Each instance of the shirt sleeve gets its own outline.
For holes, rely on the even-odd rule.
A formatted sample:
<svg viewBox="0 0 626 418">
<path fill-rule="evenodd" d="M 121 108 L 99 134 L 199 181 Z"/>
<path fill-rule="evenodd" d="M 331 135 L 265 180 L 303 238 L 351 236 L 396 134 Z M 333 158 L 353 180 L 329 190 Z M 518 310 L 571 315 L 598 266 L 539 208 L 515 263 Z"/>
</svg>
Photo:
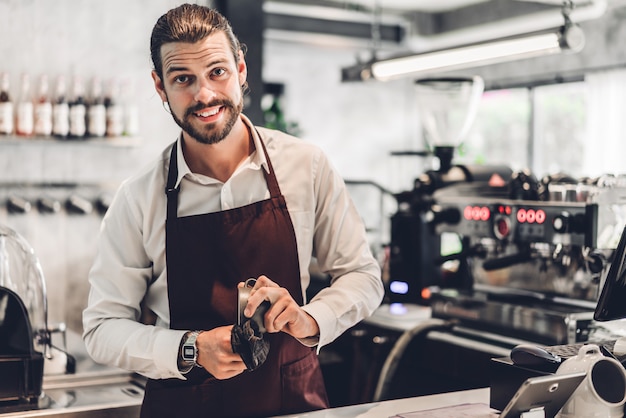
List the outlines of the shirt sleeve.
<svg viewBox="0 0 626 418">
<path fill-rule="evenodd" d="M 333 168 L 325 155 L 321 152 L 315 168 L 314 191 L 316 198 L 315 219 L 313 243 L 315 256 L 321 270 L 331 276 L 331 285 L 318 293 L 303 309 L 317 321 L 320 329 L 318 349 L 331 342 L 348 329 L 363 319 L 371 315 L 380 304 L 384 294 L 380 265 L 373 256 L 367 238 L 363 221 L 352 201 L 343 180 Z"/>
<path fill-rule="evenodd" d="M 129 188 L 122 185 L 102 221 L 96 258 L 89 274 L 90 290 L 88 305 L 83 314 L 84 339 L 88 353 L 97 362 L 136 372 L 150 378 L 185 378 L 178 370 L 177 359 L 180 341 L 185 331 L 172 330 L 167 327 L 147 325 L 140 322 L 141 312 L 141 303 L 153 278 L 152 263 L 144 249 L 142 238 L 141 213 L 133 202 Z"/>
</svg>

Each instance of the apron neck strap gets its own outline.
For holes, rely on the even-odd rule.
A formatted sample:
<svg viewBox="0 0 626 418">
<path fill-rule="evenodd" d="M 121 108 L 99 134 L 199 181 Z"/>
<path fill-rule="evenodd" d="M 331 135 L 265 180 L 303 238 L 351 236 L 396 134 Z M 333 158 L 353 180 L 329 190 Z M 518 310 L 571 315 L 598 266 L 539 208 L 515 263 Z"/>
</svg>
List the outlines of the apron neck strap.
<svg viewBox="0 0 626 418">
<path fill-rule="evenodd" d="M 277 197 L 281 195 L 280 187 L 279 187 L 274 170 L 263 140 L 258 130 L 255 127 L 255 131 L 258 137 L 268 165 L 269 173 L 268 173 L 262 168 L 271 197 Z"/>
<path fill-rule="evenodd" d="M 169 164 L 167 184 L 165 189 L 165 193 L 167 197 L 167 219 L 175 219 L 177 215 L 178 196 L 181 186 L 175 187 L 178 175 L 177 152 L 177 140 L 172 147 Z M 281 194 L 280 188 L 277 181 L 274 170 L 263 140 L 262 139 L 259 132 L 255 129 L 258 137 L 268 165 L 269 173 L 262 169 L 271 197 L 279 197 Z"/>
<path fill-rule="evenodd" d="M 181 186 L 175 187 L 178 175 L 177 156 L 177 142 L 174 142 L 171 153 L 170 158 L 167 183 L 165 190 L 165 193 L 167 197 L 167 219 L 175 219 L 177 216 L 177 212 L 178 194 Z"/>
</svg>

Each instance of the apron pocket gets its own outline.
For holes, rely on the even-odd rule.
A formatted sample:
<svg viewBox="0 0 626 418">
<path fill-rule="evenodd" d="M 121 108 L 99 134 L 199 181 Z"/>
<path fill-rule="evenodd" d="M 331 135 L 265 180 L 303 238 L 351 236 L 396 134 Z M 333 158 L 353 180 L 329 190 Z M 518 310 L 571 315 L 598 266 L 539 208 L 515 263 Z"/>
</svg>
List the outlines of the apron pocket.
<svg viewBox="0 0 626 418">
<path fill-rule="evenodd" d="M 282 410 L 285 414 L 323 409 L 329 406 L 322 373 L 316 353 L 311 350 L 305 357 L 292 363 L 281 366 L 282 382 Z"/>
</svg>

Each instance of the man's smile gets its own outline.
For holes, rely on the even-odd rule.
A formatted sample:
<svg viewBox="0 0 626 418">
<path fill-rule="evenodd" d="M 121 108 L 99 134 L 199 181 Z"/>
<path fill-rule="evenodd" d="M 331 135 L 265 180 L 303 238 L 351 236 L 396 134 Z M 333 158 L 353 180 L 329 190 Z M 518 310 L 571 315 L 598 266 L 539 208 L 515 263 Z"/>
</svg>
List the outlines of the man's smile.
<svg viewBox="0 0 626 418">
<path fill-rule="evenodd" d="M 225 106 L 218 106 L 207 107 L 200 109 L 194 110 L 187 113 L 190 114 L 203 121 L 215 120 L 219 114 L 221 114 Z"/>
</svg>

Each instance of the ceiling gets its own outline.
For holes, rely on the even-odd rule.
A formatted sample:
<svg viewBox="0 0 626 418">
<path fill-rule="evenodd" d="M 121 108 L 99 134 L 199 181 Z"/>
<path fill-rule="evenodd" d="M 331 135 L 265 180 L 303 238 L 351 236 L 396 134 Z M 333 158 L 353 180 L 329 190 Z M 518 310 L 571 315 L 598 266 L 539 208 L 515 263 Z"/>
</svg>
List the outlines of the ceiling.
<svg viewBox="0 0 626 418">
<path fill-rule="evenodd" d="M 608 3 L 622 0 L 265 0 L 264 7 L 267 17 L 267 27 L 273 35 L 280 34 L 286 39 L 305 39 L 317 42 L 324 37 L 330 43 L 348 40 L 373 43 L 373 26 L 375 22 L 379 28 L 375 44 L 384 47 L 398 47 L 418 51 L 447 48 L 464 43 L 471 43 L 559 27 L 564 24 L 563 11 L 563 2 L 571 1 L 572 21 L 578 23 L 574 16 L 581 16 L 581 20 L 595 18 L 602 14 Z"/>
<path fill-rule="evenodd" d="M 414 12 L 433 13 L 442 13 L 471 7 L 475 5 L 487 3 L 505 3 L 492 0 L 271 0 L 272 2 L 305 6 L 305 5 L 357 11 L 370 11 L 379 9 L 388 14 L 405 14 Z M 506 3 L 512 4 L 517 2 L 526 3 L 533 3 L 552 6 L 553 7 L 561 7 L 565 0 L 506 0 Z M 587 3 L 592 0 L 572 0 L 574 4 L 579 3 Z"/>
<path fill-rule="evenodd" d="M 340 0 L 330 0 L 336 3 L 345 5 L 351 3 L 360 5 L 367 8 L 380 7 L 384 9 L 402 11 L 440 12 L 452 10 L 473 5 L 473 4 L 486 2 L 490 0 L 354 0 L 350 1 Z"/>
</svg>

